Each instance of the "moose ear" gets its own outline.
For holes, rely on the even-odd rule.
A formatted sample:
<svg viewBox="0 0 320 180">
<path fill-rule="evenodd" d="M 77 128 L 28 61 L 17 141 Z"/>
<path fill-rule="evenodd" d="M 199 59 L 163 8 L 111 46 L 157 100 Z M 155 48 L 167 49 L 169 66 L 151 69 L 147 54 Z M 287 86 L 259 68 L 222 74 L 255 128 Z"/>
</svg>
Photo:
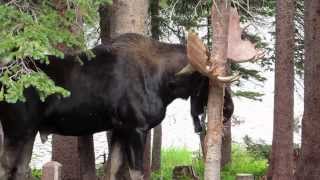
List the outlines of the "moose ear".
<svg viewBox="0 0 320 180">
<path fill-rule="evenodd" d="M 177 73 L 176 72 L 176 76 L 182 75 L 186 75 L 191 74 L 196 71 L 191 65 L 192 64 L 189 64 L 187 65 L 181 70 Z"/>
</svg>

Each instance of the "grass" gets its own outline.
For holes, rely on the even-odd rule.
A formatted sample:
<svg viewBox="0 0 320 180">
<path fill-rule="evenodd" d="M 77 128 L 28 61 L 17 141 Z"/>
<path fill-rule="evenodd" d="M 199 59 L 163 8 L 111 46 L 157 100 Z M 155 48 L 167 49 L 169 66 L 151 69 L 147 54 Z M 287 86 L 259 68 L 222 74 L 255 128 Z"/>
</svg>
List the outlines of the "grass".
<svg viewBox="0 0 320 180">
<path fill-rule="evenodd" d="M 186 149 L 182 148 L 172 148 L 168 149 L 162 150 L 161 163 L 162 166 L 160 171 L 152 174 L 152 179 L 155 180 L 171 180 L 172 178 L 172 172 L 175 166 L 181 165 L 185 165 L 198 164 L 196 161 L 196 157 L 192 154 L 192 152 Z"/>
<path fill-rule="evenodd" d="M 255 176 L 263 176 L 266 172 L 268 166 L 267 159 L 265 159 L 261 157 L 254 154 L 248 152 L 245 148 L 238 145 L 233 145 L 232 154 L 232 162 L 224 167 L 224 168 L 222 172 L 222 176 L 224 180 L 231 180 L 235 179 L 236 174 L 241 173 L 247 173 L 252 174 Z"/>
<path fill-rule="evenodd" d="M 256 176 L 261 176 L 265 174 L 267 169 L 267 160 L 262 157 L 260 157 L 248 152 L 245 148 L 235 144 L 232 150 L 232 162 L 225 167 L 221 173 L 222 180 L 235 180 L 236 174 L 241 173 L 248 173 L 252 174 Z M 192 165 L 200 179 L 204 179 L 203 177 L 204 171 L 204 167 L 203 162 L 199 156 L 199 153 L 193 153 L 186 149 L 182 149 L 173 148 L 167 149 L 162 151 L 162 167 L 160 171 L 152 174 L 152 180 L 168 180 L 172 179 L 172 171 L 175 166 L 188 165 Z"/>
<path fill-rule="evenodd" d="M 228 164 L 221 172 L 221 180 L 235 180 L 236 174 L 241 173 L 248 173 L 252 174 L 256 176 L 261 176 L 265 174 L 268 166 L 267 161 L 263 156 L 258 155 L 255 153 L 251 153 L 246 150 L 246 148 L 237 144 L 233 144 L 232 149 L 232 163 Z M 204 169 L 204 165 L 202 159 L 199 154 L 199 152 L 193 152 L 187 149 L 183 148 L 171 148 L 162 150 L 162 158 L 161 156 L 162 163 L 162 167 L 160 171 L 152 174 L 152 180 L 172 180 L 172 172 L 175 166 L 192 165 L 200 179 L 203 180 Z M 33 174 L 36 180 L 40 180 L 41 172 L 40 170 L 33 170 Z"/>
</svg>

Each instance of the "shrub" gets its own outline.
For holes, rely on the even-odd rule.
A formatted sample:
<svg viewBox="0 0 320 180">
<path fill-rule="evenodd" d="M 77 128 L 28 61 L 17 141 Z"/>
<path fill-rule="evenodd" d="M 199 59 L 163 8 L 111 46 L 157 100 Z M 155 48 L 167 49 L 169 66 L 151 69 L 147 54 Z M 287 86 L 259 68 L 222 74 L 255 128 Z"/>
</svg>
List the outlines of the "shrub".
<svg viewBox="0 0 320 180">
<path fill-rule="evenodd" d="M 33 180 L 41 180 L 42 172 L 41 170 L 37 169 L 32 169 L 32 172 Z"/>
</svg>

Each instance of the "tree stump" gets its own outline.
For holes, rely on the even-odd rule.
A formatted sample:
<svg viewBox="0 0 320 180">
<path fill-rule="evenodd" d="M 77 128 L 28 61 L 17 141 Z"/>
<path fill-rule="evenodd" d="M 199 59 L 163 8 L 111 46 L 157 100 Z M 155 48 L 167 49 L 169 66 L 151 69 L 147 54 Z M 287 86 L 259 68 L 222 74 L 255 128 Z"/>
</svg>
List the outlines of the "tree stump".
<svg viewBox="0 0 320 180">
<path fill-rule="evenodd" d="M 41 180 L 62 180 L 62 165 L 59 163 L 55 161 L 51 161 L 47 163 L 43 166 L 42 173 L 42 175 Z"/>
<path fill-rule="evenodd" d="M 200 179 L 196 174 L 192 166 L 176 166 L 173 171 L 173 178 L 171 179 L 176 180 L 187 179 L 194 180 L 198 180 Z"/>
<path fill-rule="evenodd" d="M 97 180 L 96 173 L 95 165 L 94 148 L 93 139 L 92 135 L 88 136 L 75 137 L 71 136 L 66 136 L 54 135 L 52 145 L 53 149 L 52 150 L 52 159 L 59 162 L 63 164 L 62 173 L 62 178 L 68 180 Z"/>
<path fill-rule="evenodd" d="M 254 176 L 251 174 L 237 174 L 236 180 L 254 180 Z"/>
</svg>

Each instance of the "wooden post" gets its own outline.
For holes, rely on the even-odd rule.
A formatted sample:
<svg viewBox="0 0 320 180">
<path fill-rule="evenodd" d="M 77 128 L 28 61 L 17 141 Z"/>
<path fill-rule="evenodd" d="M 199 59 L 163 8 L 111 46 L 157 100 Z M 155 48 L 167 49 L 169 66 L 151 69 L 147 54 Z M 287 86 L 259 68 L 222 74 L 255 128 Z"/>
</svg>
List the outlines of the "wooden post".
<svg viewBox="0 0 320 180">
<path fill-rule="evenodd" d="M 51 161 L 47 163 L 43 166 L 42 173 L 42 175 L 41 180 L 62 180 L 62 165 L 59 163 L 55 161 Z"/>
</svg>

